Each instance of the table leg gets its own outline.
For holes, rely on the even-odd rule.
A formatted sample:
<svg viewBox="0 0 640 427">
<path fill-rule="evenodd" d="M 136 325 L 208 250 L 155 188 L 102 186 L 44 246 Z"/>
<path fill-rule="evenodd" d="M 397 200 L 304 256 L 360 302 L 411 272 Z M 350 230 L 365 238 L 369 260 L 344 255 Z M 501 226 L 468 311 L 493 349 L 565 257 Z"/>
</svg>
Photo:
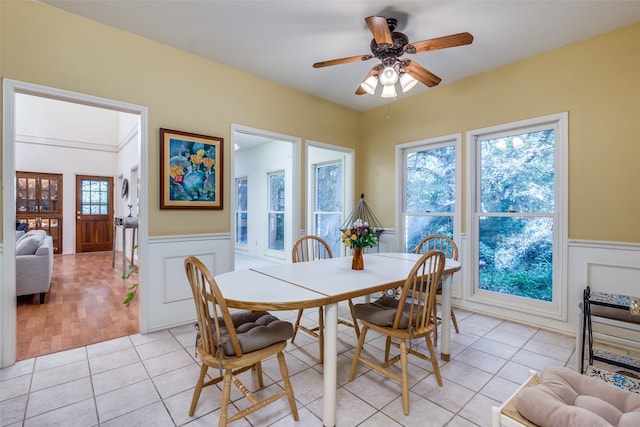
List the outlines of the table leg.
<svg viewBox="0 0 640 427">
<path fill-rule="evenodd" d="M 130 267 L 133 268 L 134 264 L 134 255 L 136 240 L 136 228 L 132 228 L 132 235 L 131 252 Z"/>
<path fill-rule="evenodd" d="M 117 227 L 114 222 L 113 238 L 112 253 L 112 268 L 116 267 L 115 266 L 115 261 L 116 245 Z"/>
<path fill-rule="evenodd" d="M 122 227 L 122 258 L 123 276 L 126 275 L 126 227 Z"/>
<path fill-rule="evenodd" d="M 448 362 L 450 359 L 451 311 L 451 291 L 453 275 L 448 273 L 443 279 L 441 309 L 441 359 Z"/>
<path fill-rule="evenodd" d="M 324 326 L 324 353 L 323 376 L 324 385 L 323 408 L 323 427 L 336 427 L 336 421 L 337 378 L 337 335 L 338 303 L 326 304 L 324 310 L 325 317 Z"/>
</svg>

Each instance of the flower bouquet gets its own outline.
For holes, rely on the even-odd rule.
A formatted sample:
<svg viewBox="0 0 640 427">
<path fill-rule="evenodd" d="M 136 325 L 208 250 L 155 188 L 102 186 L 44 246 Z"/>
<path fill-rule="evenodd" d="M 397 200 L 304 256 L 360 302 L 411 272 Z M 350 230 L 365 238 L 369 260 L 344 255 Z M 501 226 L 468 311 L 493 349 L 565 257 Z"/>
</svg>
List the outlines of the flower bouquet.
<svg viewBox="0 0 640 427">
<path fill-rule="evenodd" d="M 371 228 L 367 222 L 363 222 L 361 219 L 357 219 L 351 227 L 345 230 L 341 237 L 342 240 L 345 246 L 353 248 L 352 270 L 361 270 L 364 268 L 363 253 L 362 255 L 363 248 L 377 245 L 377 233 Z"/>
</svg>

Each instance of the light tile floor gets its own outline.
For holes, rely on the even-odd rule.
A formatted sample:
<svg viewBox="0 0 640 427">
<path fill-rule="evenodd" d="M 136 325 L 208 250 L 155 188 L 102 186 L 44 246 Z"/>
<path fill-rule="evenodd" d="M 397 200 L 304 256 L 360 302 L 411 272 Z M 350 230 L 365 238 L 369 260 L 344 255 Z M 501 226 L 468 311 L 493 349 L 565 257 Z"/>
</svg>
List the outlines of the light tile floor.
<svg viewBox="0 0 640 427">
<path fill-rule="evenodd" d="M 194 417 L 188 417 L 188 408 L 199 369 L 198 359 L 194 355 L 195 330 L 192 324 L 145 335 L 133 335 L 75 349 L 21 361 L 0 371 L 0 426 L 184 426 L 217 425 L 221 390 L 214 386 L 203 391 Z M 452 332 L 451 361 L 440 363 L 444 387 L 437 386 L 430 364 L 411 356 L 410 416 L 403 415 L 399 385 L 360 365 L 356 378 L 349 383 L 348 375 L 356 341 L 353 331 L 345 327 L 339 327 L 337 426 L 490 426 L 490 406 L 500 404 L 527 378 L 529 369 L 541 370 L 550 365 L 574 367 L 575 338 L 456 309 L 461 333 Z M 233 424 L 239 426 L 322 426 L 322 365 L 318 364 L 318 343 L 304 333 L 286 348 L 286 357 L 301 420 L 294 423 L 285 398 Z M 266 390 L 282 387 L 276 360 L 272 358 L 264 363 Z M 384 339 L 370 331 L 365 349 L 374 356 L 383 354 Z M 236 408 L 245 408 L 246 400 L 235 390 L 231 395 Z M 311 324 L 317 320 L 316 310 L 305 310 L 305 321 Z M 278 312 L 279 317 L 293 322 L 296 312 Z M 250 388 L 256 388 L 251 372 L 246 372 L 243 377 Z M 348 312 L 347 305 L 339 307 L 341 315 Z"/>
</svg>

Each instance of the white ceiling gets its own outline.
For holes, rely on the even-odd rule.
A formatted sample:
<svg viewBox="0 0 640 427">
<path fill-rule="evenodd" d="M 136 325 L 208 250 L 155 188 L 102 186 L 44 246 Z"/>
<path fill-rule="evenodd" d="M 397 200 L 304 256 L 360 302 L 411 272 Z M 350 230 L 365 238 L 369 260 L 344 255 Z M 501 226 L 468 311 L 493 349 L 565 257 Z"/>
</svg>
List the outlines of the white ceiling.
<svg viewBox="0 0 640 427">
<path fill-rule="evenodd" d="M 418 1 L 308 0 L 146 0 L 43 0 L 48 4 L 163 43 L 359 111 L 365 111 L 387 103 L 378 95 L 354 95 L 355 89 L 378 60 L 345 64 L 319 69 L 311 68 L 314 62 L 370 53 L 369 46 L 372 36 L 363 19 L 368 16 L 379 15 L 398 19 L 397 31 L 404 32 L 412 42 L 466 31 L 474 35 L 474 42 L 470 45 L 411 55 L 412 59 L 441 78 L 443 85 L 620 27 L 640 21 L 640 1 L 596 0 L 536 0 L 463 1 L 443 0 Z M 399 95 L 399 99 L 429 90 L 425 85 L 418 85 L 408 93 Z"/>
</svg>

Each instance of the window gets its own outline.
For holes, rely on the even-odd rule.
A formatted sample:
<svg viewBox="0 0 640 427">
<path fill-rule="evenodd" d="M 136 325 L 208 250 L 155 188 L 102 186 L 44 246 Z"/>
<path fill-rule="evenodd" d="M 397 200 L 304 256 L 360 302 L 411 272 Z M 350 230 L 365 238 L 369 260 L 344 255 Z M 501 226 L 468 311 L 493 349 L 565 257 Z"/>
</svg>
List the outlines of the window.
<svg viewBox="0 0 640 427">
<path fill-rule="evenodd" d="M 336 256 L 341 252 L 340 227 L 342 222 L 343 202 L 344 198 L 343 193 L 343 167 L 342 162 L 320 165 L 314 165 L 315 173 L 315 191 L 314 224 L 315 235 L 319 236 L 327 242 L 331 248 L 333 254 Z"/>
<path fill-rule="evenodd" d="M 495 303 L 512 304 L 514 308 L 539 311 L 541 306 L 545 306 L 548 314 L 561 314 L 564 291 L 561 278 L 565 270 L 566 222 L 566 191 L 564 186 L 566 170 L 566 115 L 559 115 L 478 131 L 472 137 L 470 152 L 473 156 L 472 191 L 472 236 L 474 283 L 474 294 Z"/>
<path fill-rule="evenodd" d="M 284 172 L 269 173 L 268 177 L 268 198 L 269 202 L 268 213 L 268 249 L 279 251 L 284 251 L 284 234 L 285 226 L 284 222 L 285 210 L 285 191 Z"/>
<path fill-rule="evenodd" d="M 458 199 L 458 171 L 460 136 L 450 136 L 442 138 L 399 146 L 401 155 L 402 169 L 402 210 L 400 227 L 402 240 L 401 245 L 402 250 L 406 252 L 412 251 L 423 237 L 433 234 L 444 234 L 458 241 L 459 228 Z"/>
<path fill-rule="evenodd" d="M 248 201 L 247 203 L 248 187 L 247 178 L 239 178 L 235 180 L 236 199 L 235 220 L 236 244 L 243 245 L 247 245 L 247 222 L 248 216 L 247 211 Z"/>
</svg>

